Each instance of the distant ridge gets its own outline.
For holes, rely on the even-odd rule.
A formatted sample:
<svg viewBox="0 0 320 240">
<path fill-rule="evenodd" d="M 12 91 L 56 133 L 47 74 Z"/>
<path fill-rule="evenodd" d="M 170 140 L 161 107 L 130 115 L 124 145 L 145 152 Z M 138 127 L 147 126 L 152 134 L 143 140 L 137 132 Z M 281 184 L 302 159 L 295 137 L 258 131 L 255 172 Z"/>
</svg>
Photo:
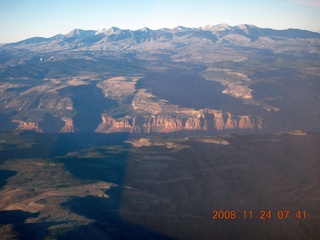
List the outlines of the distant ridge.
<svg viewBox="0 0 320 240">
<path fill-rule="evenodd" d="M 240 24 L 235 26 L 231 26 L 227 24 L 219 24 L 217 25 L 209 25 L 197 28 L 192 28 L 181 26 L 171 29 L 165 28 L 154 30 L 146 27 L 138 30 L 122 29 L 116 27 L 112 27 L 107 29 L 95 30 L 74 29 L 66 34 L 59 34 L 49 38 L 39 37 L 34 37 L 13 43 L 5 44 L 1 44 L 7 46 L 16 46 L 40 44 L 49 43 L 55 41 L 69 43 L 76 41 L 82 43 L 82 46 L 86 46 L 101 42 L 105 43 L 112 42 L 117 42 L 125 40 L 132 40 L 132 43 L 138 43 L 160 39 L 163 40 L 170 40 L 175 37 L 182 37 L 188 35 L 192 35 L 197 37 L 210 39 L 214 42 L 225 37 L 226 35 L 235 34 L 247 37 L 254 41 L 263 36 L 270 37 L 297 38 L 320 38 L 320 33 L 304 30 L 296 29 L 276 30 L 269 28 L 260 28 L 254 25 L 244 24 Z"/>
<path fill-rule="evenodd" d="M 185 132 L 185 131 L 215 133 L 223 131 L 228 132 L 260 132 L 289 131 L 299 129 L 306 131 L 320 128 L 319 121 L 320 106 L 319 87 L 320 33 L 296 29 L 277 30 L 246 24 L 231 26 L 225 23 L 194 28 L 179 26 L 171 29 L 165 28 L 155 30 L 145 27 L 137 30 L 123 29 L 115 27 L 92 30 L 74 29 L 65 34 L 59 34 L 49 38 L 36 37 L 17 42 L 0 46 L 0 129 L 12 128 L 40 132 L 96 132 L 109 134 L 118 132 L 137 134 Z"/>
</svg>

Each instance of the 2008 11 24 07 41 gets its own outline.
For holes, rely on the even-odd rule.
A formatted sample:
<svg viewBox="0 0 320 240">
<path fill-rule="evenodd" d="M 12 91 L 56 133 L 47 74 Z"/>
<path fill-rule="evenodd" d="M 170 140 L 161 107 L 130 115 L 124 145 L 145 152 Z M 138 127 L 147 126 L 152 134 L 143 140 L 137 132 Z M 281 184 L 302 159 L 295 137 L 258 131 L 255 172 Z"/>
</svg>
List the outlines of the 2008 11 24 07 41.
<svg viewBox="0 0 320 240">
<path fill-rule="evenodd" d="M 266 210 L 255 211 L 251 210 L 245 210 L 240 212 L 235 210 L 213 210 L 212 213 L 212 219 L 215 220 L 222 220 L 249 219 L 256 219 L 265 220 L 274 218 L 275 219 L 281 219 L 279 220 L 291 218 L 302 219 L 306 219 L 307 217 L 307 212 L 304 210 L 291 211 L 289 210 L 280 210 L 276 211 Z"/>
</svg>

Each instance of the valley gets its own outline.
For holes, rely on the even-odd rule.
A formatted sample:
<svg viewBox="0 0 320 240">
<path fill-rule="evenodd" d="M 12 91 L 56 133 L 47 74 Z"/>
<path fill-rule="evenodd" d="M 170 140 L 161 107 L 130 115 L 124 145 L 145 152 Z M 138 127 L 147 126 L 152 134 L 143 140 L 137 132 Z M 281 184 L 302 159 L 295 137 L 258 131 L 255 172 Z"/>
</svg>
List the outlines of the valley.
<svg viewBox="0 0 320 240">
<path fill-rule="evenodd" d="M 197 28 L 179 27 L 154 30 L 147 28 L 132 30 L 114 27 L 100 30 L 75 30 L 48 38 L 37 37 L 0 46 L 0 236 L 6 239 L 223 239 L 301 239 L 316 240 L 320 234 L 319 225 L 320 117 L 320 33 L 296 29 L 274 30 L 245 24 L 233 26 L 221 24 Z"/>
<path fill-rule="evenodd" d="M 231 27 L 220 25 L 197 29 L 182 27 L 158 30 L 144 29 L 134 31 L 115 28 L 98 32 L 79 30 L 75 30 L 65 35 L 58 35 L 52 38 L 44 39 L 37 38 L 0 46 L 0 56 L 4 59 L 1 64 L 0 112 L 4 115 L 2 130 L 32 130 L 38 132 L 120 132 L 145 133 L 193 131 L 197 134 L 201 131 L 215 133 L 228 130 L 250 132 L 254 133 L 267 132 L 271 133 L 283 130 L 320 130 L 317 118 L 319 114 L 318 78 L 319 66 L 317 47 L 319 36 L 315 33 L 299 30 L 280 31 L 276 30 L 262 29 L 249 25 Z"/>
<path fill-rule="evenodd" d="M 60 239 L 72 239 L 88 237 L 103 238 L 183 239 L 192 237 L 228 239 L 236 236 L 245 239 L 259 237 L 263 239 L 290 237 L 298 240 L 302 235 L 309 239 L 317 239 L 319 232 L 318 224 L 320 211 L 318 207 L 319 197 L 319 134 L 299 132 L 282 133 L 275 135 L 234 135 L 186 137 L 152 136 L 141 138 L 133 138 L 128 135 L 107 135 L 103 134 L 89 135 L 66 134 L 60 135 L 37 134 L 32 132 L 2 133 L 0 173 L 2 177 L 0 227 L 0 233 L 7 238 Z M 269 219 L 244 219 L 241 215 L 243 211 L 252 211 L 258 213 L 262 210 L 270 210 L 275 214 Z M 241 218 L 233 220 L 221 219 L 212 219 L 214 210 L 236 210 Z M 276 212 L 282 209 L 292 212 L 287 219 L 278 219 Z M 307 219 L 297 219 L 293 213 L 299 211 L 307 211 Z"/>
</svg>

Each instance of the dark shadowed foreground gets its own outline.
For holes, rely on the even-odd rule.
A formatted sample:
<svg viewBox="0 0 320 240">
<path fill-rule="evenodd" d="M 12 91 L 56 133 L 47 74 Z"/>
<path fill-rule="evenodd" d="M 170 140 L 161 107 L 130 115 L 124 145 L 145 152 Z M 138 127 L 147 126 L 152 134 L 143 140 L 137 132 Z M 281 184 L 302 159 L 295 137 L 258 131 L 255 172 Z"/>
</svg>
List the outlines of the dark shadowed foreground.
<svg viewBox="0 0 320 240">
<path fill-rule="evenodd" d="M 320 160 L 320 134 L 296 132 L 267 135 L 234 135 L 170 138 L 170 136 L 160 136 L 133 138 L 126 134 L 103 135 L 97 134 L 69 134 L 55 135 L 26 132 L 2 132 L 0 146 L 0 200 L 0 234 L 5 239 L 214 239 L 318 239 L 319 233 L 320 209 L 318 204 L 320 199 L 319 180 Z"/>
</svg>

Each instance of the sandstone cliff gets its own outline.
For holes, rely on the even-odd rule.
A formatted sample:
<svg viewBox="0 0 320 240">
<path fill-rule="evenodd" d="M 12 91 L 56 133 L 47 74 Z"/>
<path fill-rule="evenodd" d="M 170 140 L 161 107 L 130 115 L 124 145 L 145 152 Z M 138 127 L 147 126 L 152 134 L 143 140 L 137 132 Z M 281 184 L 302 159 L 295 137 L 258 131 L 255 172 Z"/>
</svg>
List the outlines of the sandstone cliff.
<svg viewBox="0 0 320 240">
<path fill-rule="evenodd" d="M 18 128 L 17 126 L 17 130 L 29 130 L 37 132 L 42 133 L 43 131 L 39 126 L 37 122 L 33 122 L 20 120 L 14 120 L 11 122 L 15 122 L 19 123 Z"/>
<path fill-rule="evenodd" d="M 186 130 L 196 131 L 216 131 L 232 129 L 262 129 L 262 119 L 259 117 L 255 117 L 243 115 L 237 116 L 233 116 L 229 113 L 225 113 L 221 111 L 217 110 L 203 109 L 205 110 L 199 110 L 198 116 L 164 116 L 160 115 L 140 116 L 129 116 L 118 119 L 113 118 L 107 115 L 102 115 L 102 122 L 95 131 L 101 133 L 127 132 L 134 133 L 150 133 L 154 132 L 163 133 Z"/>
<path fill-rule="evenodd" d="M 96 128 L 95 132 L 100 133 L 114 133 L 118 132 L 139 133 L 166 133 L 180 131 L 216 131 L 236 129 L 262 129 L 262 120 L 260 117 L 256 117 L 244 115 L 240 115 L 234 116 L 229 113 L 225 113 L 219 110 L 204 109 L 193 113 L 192 115 L 175 115 L 171 116 L 157 115 L 135 116 L 127 116 L 123 118 L 116 119 L 110 116 L 103 114 L 102 117 L 102 123 Z M 38 123 L 19 120 L 13 120 L 19 123 L 17 130 L 30 130 L 41 133 L 43 132 Z M 75 127 L 71 118 L 62 118 L 65 124 L 60 131 L 60 133 L 73 133 L 80 131 Z"/>
<path fill-rule="evenodd" d="M 74 126 L 73 121 L 71 118 L 62 118 L 62 119 L 65 123 L 64 127 L 60 130 L 60 133 L 73 133 L 78 132 L 78 129 Z"/>
</svg>

